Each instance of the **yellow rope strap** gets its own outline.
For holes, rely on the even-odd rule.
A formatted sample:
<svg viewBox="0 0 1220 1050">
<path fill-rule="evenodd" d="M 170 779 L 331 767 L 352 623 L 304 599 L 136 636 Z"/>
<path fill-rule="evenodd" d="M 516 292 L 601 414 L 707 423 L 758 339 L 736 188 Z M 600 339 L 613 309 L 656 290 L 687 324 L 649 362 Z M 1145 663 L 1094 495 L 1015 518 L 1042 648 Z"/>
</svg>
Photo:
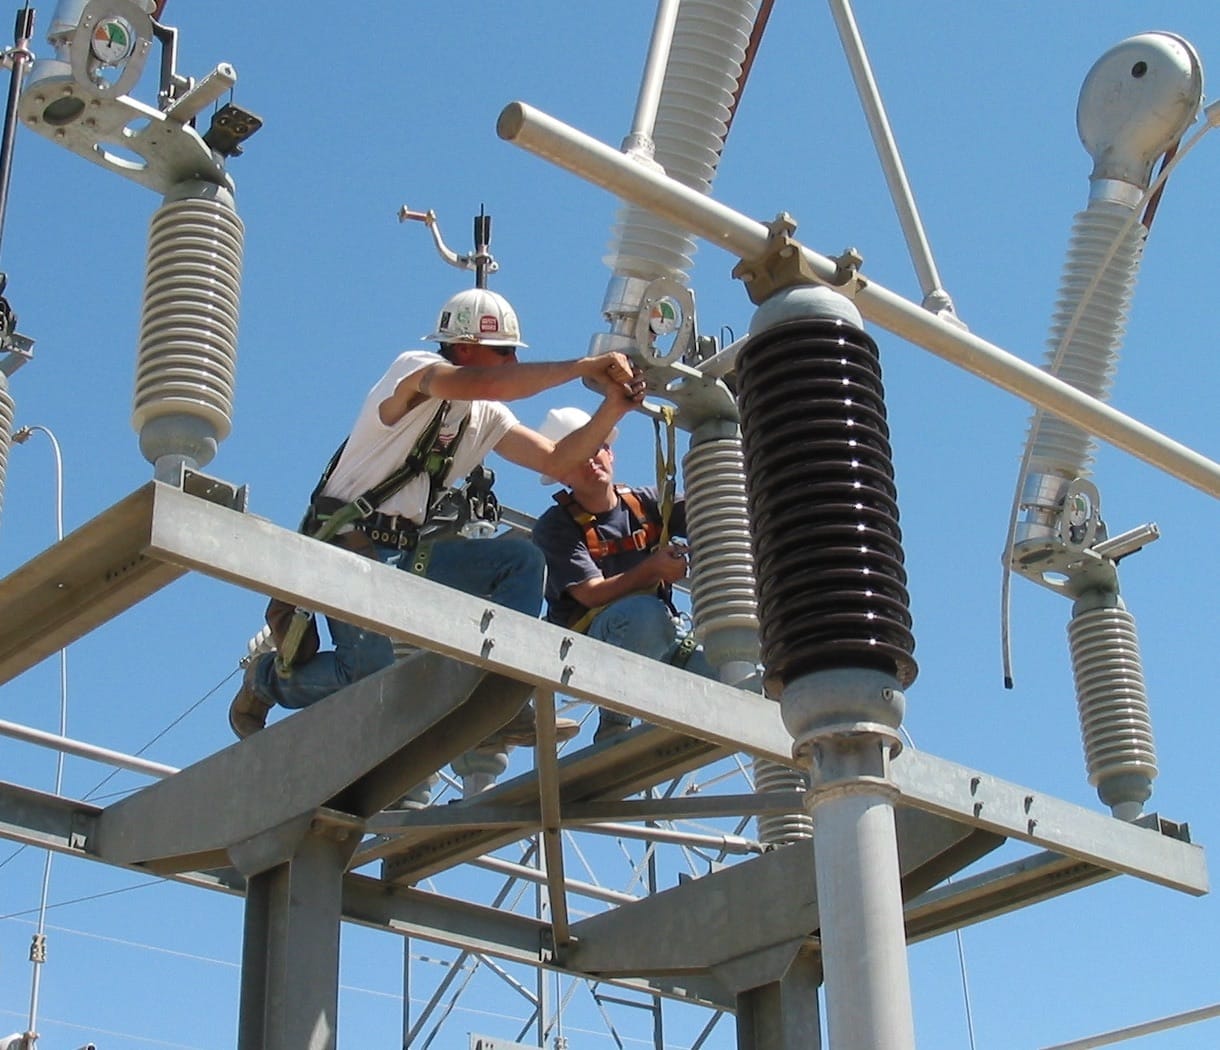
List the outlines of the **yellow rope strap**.
<svg viewBox="0 0 1220 1050">
<path fill-rule="evenodd" d="M 665 546 L 670 540 L 670 522 L 676 494 L 676 408 L 670 404 L 659 408 L 659 416 L 653 419 L 656 441 L 656 471 L 661 517 L 661 534 L 658 547 Z M 666 449 L 662 452 L 662 439 L 661 428 L 663 421 L 666 429 Z"/>
</svg>

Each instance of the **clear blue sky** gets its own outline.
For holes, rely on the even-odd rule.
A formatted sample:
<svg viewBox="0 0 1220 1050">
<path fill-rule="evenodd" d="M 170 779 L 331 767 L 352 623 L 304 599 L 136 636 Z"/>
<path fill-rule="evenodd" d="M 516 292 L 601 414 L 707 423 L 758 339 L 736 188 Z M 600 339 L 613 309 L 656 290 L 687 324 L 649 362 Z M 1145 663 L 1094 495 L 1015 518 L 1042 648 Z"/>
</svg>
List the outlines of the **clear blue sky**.
<svg viewBox="0 0 1220 1050">
<path fill-rule="evenodd" d="M 647 0 L 333 4 L 170 1 L 164 19 L 181 29 L 179 72 L 199 77 L 224 60 L 239 71 L 236 99 L 266 121 L 231 168 L 247 236 L 234 430 L 206 471 L 250 488 L 252 512 L 293 526 L 319 470 L 388 360 L 430 330 L 440 303 L 469 279 L 439 262 L 422 226 L 397 224 L 397 207 L 435 208 L 451 246 L 467 250 L 471 217 L 485 204 L 501 269 L 491 285 L 515 302 L 534 360 L 580 356 L 598 331 L 615 200 L 496 138 L 495 119 L 505 103 L 520 98 L 615 146 L 629 129 L 654 10 Z M 1086 205 L 1090 164 L 1075 133 L 1075 102 L 1087 69 L 1111 45 L 1144 29 L 1174 30 L 1194 43 L 1207 70 L 1220 49 L 1220 10 L 1211 2 L 859 3 L 856 12 L 945 284 L 972 332 L 1041 364 L 1072 216 Z M 884 331 L 872 330 L 882 349 L 921 676 L 908 693 L 907 727 L 919 748 L 1093 809 L 1100 808 L 1083 770 L 1065 631 L 1070 605 L 1022 580 L 1013 582 L 1014 691 L 1001 688 L 999 558 L 1029 411 L 1025 404 Z M 160 198 L 21 129 L 0 261 L 23 332 L 37 339 L 35 360 L 12 378 L 17 423 L 50 426 L 64 448 L 66 528 L 78 526 L 150 479 L 129 422 L 147 226 Z M 963 931 L 976 1043 L 991 1050 L 1042 1046 L 1220 1001 L 1215 962 L 1220 906 L 1125 877 Z M 41 1047 L 225 1047 L 235 1042 L 241 901 L 167 885 L 66 903 L 147 881 L 130 873 L 57 857 L 51 881 L 50 960 L 44 970 Z M 828 255 L 856 245 L 871 278 L 915 301 L 920 296 L 829 13 L 821 4 L 779 2 L 736 119 L 713 195 L 758 220 L 791 211 L 801 240 Z M 1112 531 L 1156 520 L 1164 538 L 1122 566 L 1123 593 L 1140 629 L 1161 768 L 1151 808 L 1190 825 L 1196 842 L 1220 846 L 1212 750 L 1219 726 L 1210 658 L 1217 620 L 1215 501 L 1106 446 L 1095 467 Z M 68 652 L 69 735 L 133 753 L 187 712 L 146 754 L 181 767 L 231 742 L 225 716 L 239 659 L 261 619 L 260 596 L 191 577 L 73 645 Z M 1122 410 L 1215 458 L 1217 211 L 1213 201 L 1220 136 L 1208 136 L 1172 177 L 1149 240 L 1112 401 Z M 340 1046 L 397 1046 L 400 943 L 392 937 L 345 931 Z M 0 532 L 0 572 L 10 572 L 54 540 L 54 468 L 44 437 L 10 451 Z M 43 859 L 28 849 L 0 868 L 0 1034 L 24 1028 L 29 992 L 28 948 Z M 910 950 L 917 1037 L 929 1049 L 969 1047 L 955 940 L 949 935 Z M 702 331 L 745 333 L 752 307 L 729 275 L 734 259 L 703 244 L 692 276 Z M 468 1030 L 514 1039 L 521 1002 L 483 971 L 435 1046 L 463 1047 Z M 2 717 L 52 730 L 58 722 L 59 664 L 50 658 L 2 688 Z M 53 754 L 0 740 L 5 780 L 50 790 Z M 652 475 L 651 427 L 641 420 L 624 427 L 619 475 Z M 546 493 L 525 471 L 497 462 L 503 502 L 539 513 Z M 584 995 L 564 1021 L 572 1048 L 614 1045 Z M 1220 1043 L 1220 1020 L 1139 1042 L 1163 1050 Z M 63 792 L 79 799 L 94 790 L 106 770 L 69 759 Z M 422 944 L 417 996 L 429 994 L 451 953 Z M 518 406 L 531 425 L 554 403 L 592 404 L 577 386 Z M 666 1028 L 670 1046 L 689 1046 L 705 1017 L 676 1013 Z M 609 850 L 596 875 L 618 889 L 629 878 L 620 854 Z M 619 1011 L 628 1047 L 650 1038 L 643 1015 Z M 39 8 L 36 50 L 44 54 L 50 4 Z M 727 1019 L 705 1045 L 735 1045 Z M 100 794 L 135 786 L 136 777 L 116 777 Z M 153 101 L 148 77 L 135 94 Z"/>
</svg>

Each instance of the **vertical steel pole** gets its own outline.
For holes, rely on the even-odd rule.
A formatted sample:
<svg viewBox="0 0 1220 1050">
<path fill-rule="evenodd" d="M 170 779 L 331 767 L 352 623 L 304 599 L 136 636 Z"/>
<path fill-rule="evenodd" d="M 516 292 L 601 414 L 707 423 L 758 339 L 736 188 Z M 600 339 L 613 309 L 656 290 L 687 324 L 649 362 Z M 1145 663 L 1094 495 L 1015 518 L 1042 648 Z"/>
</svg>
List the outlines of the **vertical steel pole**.
<svg viewBox="0 0 1220 1050">
<path fill-rule="evenodd" d="M 794 755 L 809 767 L 815 869 L 830 1043 L 832 1047 L 913 1050 L 914 1040 L 894 811 L 897 790 L 890 778 L 890 759 L 897 753 L 905 700 L 901 690 L 917 677 L 895 481 L 878 348 L 862 328 L 859 313 L 846 297 L 803 283 L 803 274 L 784 274 L 790 281 L 778 290 L 747 277 L 752 299 L 761 302 L 737 361 L 737 390 L 757 574 L 761 649 L 767 690 L 780 699 L 783 722 L 794 738 Z"/>
<path fill-rule="evenodd" d="M 0 241 L 2 241 L 10 181 L 17 119 L 17 106 L 27 66 L 34 57 L 28 48 L 34 25 L 34 10 L 27 5 L 17 13 L 14 31 L 14 49 L 10 52 L 11 74 L 2 131 L 0 135 Z"/>
</svg>

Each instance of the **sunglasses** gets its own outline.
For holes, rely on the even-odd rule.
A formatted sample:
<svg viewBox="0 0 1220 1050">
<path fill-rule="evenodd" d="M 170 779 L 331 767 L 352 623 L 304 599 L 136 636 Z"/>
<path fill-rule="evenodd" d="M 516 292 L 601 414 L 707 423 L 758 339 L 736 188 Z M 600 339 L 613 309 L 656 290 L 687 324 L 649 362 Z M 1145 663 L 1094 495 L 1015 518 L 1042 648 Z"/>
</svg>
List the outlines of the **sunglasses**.
<svg viewBox="0 0 1220 1050">
<path fill-rule="evenodd" d="M 518 348 L 515 346 L 490 346 L 489 348 L 498 355 L 502 357 L 507 357 L 516 353 Z"/>
</svg>

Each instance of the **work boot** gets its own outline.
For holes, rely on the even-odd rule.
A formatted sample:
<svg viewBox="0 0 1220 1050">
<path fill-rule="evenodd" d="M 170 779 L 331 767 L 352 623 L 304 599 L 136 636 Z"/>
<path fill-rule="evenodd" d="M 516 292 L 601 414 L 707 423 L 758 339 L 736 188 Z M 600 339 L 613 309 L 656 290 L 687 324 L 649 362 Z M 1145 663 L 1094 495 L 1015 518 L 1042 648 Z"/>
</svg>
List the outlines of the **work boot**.
<svg viewBox="0 0 1220 1050">
<path fill-rule="evenodd" d="M 632 724 L 632 720 L 629 716 L 605 709 L 600 709 L 598 726 L 593 739 L 594 744 L 601 744 L 622 737 L 630 731 Z"/>
<path fill-rule="evenodd" d="M 507 746 L 535 746 L 537 742 L 536 713 L 532 705 L 526 704 L 507 724 L 480 744 L 480 748 L 501 744 Z M 569 718 L 556 717 L 556 743 L 564 743 L 577 735 L 580 727 L 578 722 Z"/>
<path fill-rule="evenodd" d="M 241 685 L 229 708 L 229 724 L 238 738 L 243 739 L 265 727 L 267 715 L 273 705 L 254 690 L 254 682 L 257 670 L 262 654 L 251 658 L 246 666 Z"/>
</svg>

